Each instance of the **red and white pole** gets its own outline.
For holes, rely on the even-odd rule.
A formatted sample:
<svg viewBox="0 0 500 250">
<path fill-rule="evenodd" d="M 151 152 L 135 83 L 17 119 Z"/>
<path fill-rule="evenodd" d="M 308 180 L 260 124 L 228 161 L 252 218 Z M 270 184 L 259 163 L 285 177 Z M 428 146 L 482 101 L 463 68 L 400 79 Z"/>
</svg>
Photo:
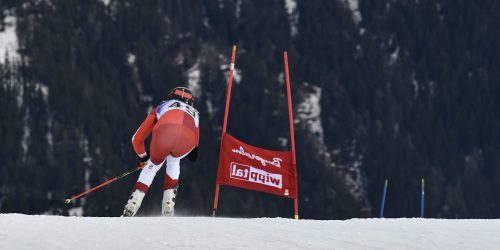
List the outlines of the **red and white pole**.
<svg viewBox="0 0 500 250">
<path fill-rule="evenodd" d="M 293 122 L 293 109 L 291 97 L 290 79 L 289 75 L 288 56 L 285 50 L 284 55 L 285 72 L 286 78 L 286 84 L 288 104 L 289 120 L 290 131 L 291 141 L 291 147 L 292 167 L 294 171 L 295 176 L 295 183 L 296 191 L 295 189 L 296 196 L 294 199 L 294 218 L 297 219 L 299 218 L 298 201 L 298 189 L 297 180 L 298 178 L 296 166 L 296 161 L 295 140 Z"/>
<path fill-rule="evenodd" d="M 228 80 L 228 85 L 226 97 L 226 101 L 224 119 L 221 138 L 221 145 L 220 152 L 222 152 L 222 141 L 226 132 L 227 126 L 227 122 L 229 109 L 231 96 L 232 86 L 233 75 L 235 64 L 236 49 L 236 45 L 233 45 L 232 50 L 232 52 L 230 68 Z M 213 212 L 213 216 L 215 216 L 217 211 L 220 186 L 221 185 L 216 182 L 215 195 L 214 199 Z"/>
<path fill-rule="evenodd" d="M 89 189 L 79 194 L 65 200 L 65 203 L 68 204 L 74 200 L 79 198 L 96 190 L 111 183 L 128 175 L 142 169 L 139 165 L 138 167 L 135 168 L 130 170 L 103 183 Z"/>
</svg>

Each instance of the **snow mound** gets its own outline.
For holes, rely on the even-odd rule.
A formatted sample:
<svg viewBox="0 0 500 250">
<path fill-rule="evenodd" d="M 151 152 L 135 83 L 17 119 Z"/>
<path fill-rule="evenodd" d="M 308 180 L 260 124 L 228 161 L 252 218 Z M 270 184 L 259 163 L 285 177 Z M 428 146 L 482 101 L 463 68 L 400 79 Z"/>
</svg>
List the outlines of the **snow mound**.
<svg viewBox="0 0 500 250">
<path fill-rule="evenodd" d="M 279 218 L 242 219 L 201 217 L 136 217 L 132 218 L 37 216 L 14 214 L 0 214 L 0 249 L 165 249 L 498 249 L 500 242 L 500 220 L 448 220 L 426 219 L 356 219 L 341 221 L 298 220 Z"/>
</svg>

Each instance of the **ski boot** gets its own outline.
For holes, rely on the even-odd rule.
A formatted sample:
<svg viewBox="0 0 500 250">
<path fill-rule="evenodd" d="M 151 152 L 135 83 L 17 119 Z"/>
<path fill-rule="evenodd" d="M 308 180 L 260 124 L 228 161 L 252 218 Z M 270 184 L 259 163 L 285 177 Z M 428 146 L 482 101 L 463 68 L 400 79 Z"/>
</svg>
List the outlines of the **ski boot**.
<svg viewBox="0 0 500 250">
<path fill-rule="evenodd" d="M 165 190 L 163 195 L 162 208 L 162 215 L 165 216 L 173 216 L 174 214 L 175 199 L 177 192 L 177 190 L 178 186 L 175 186 L 175 187 Z"/>
<path fill-rule="evenodd" d="M 139 190 L 135 189 L 130 196 L 128 201 L 124 208 L 123 214 L 122 217 L 133 217 L 137 212 L 140 206 L 145 195 L 145 193 Z"/>
</svg>

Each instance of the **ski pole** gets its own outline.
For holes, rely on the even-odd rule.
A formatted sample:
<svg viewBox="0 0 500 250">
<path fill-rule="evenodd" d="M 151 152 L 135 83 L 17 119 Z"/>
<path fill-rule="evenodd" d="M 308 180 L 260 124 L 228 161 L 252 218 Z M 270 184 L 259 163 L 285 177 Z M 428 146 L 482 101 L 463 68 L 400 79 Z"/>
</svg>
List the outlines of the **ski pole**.
<svg viewBox="0 0 500 250">
<path fill-rule="evenodd" d="M 65 203 L 68 204 L 72 201 L 81 197 L 98 189 L 111 183 L 128 175 L 137 171 L 138 170 L 142 169 L 141 166 L 139 166 L 126 172 L 107 181 L 101 184 L 87 190 L 81 193 L 70 198 L 65 200 Z"/>
</svg>

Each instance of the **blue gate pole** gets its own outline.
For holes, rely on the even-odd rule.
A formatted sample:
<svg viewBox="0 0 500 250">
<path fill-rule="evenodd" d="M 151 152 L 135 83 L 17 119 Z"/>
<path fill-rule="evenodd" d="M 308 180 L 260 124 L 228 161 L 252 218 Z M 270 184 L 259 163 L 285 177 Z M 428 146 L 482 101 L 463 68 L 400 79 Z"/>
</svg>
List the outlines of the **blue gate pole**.
<svg viewBox="0 0 500 250">
<path fill-rule="evenodd" d="M 383 191 L 381 206 L 380 211 L 379 218 L 383 218 L 384 216 L 384 212 L 386 196 L 387 192 L 388 181 L 386 178 Z"/>
<path fill-rule="evenodd" d="M 420 217 L 423 218 L 424 218 L 424 205 L 425 189 L 425 181 L 423 177 L 421 180 L 421 200 Z"/>
</svg>

